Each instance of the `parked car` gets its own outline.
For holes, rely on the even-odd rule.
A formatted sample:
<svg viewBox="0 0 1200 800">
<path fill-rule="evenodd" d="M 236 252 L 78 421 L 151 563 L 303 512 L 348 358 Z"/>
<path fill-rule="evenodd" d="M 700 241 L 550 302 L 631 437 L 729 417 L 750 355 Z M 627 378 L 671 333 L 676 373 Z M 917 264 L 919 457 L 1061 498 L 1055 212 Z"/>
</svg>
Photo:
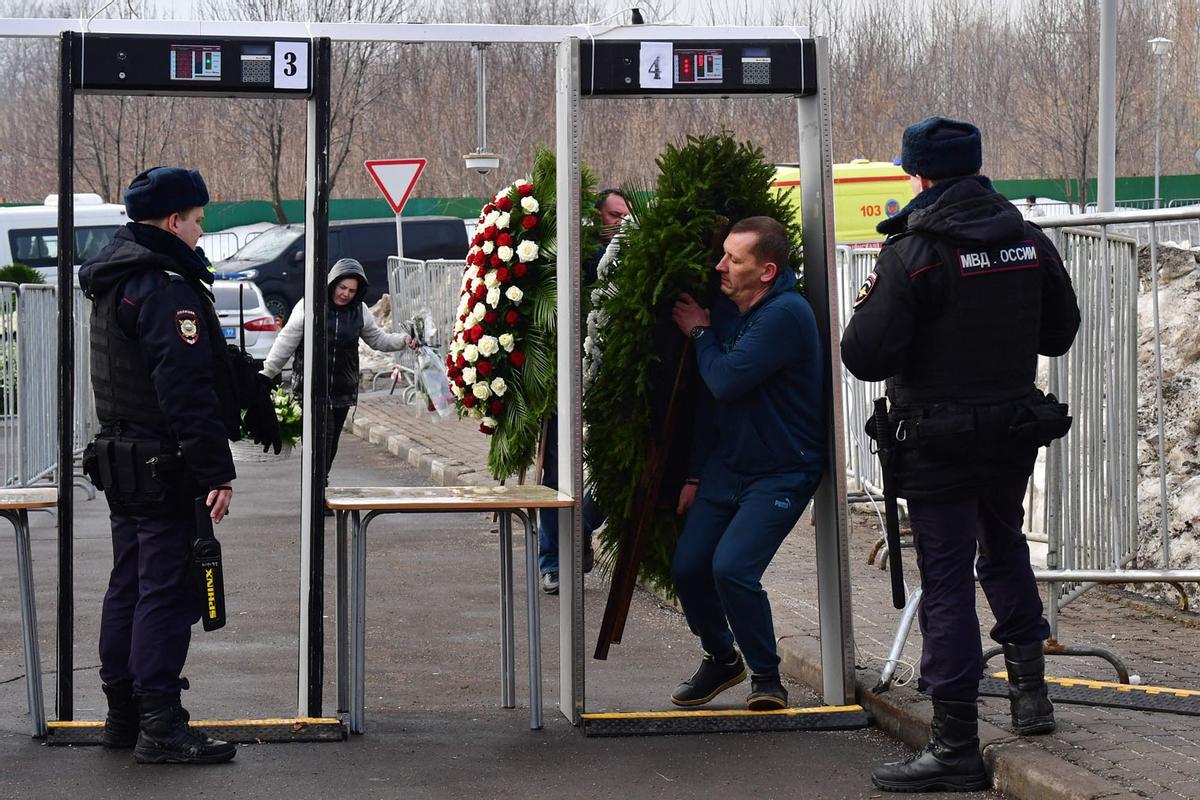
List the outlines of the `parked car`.
<svg viewBox="0 0 1200 800">
<path fill-rule="evenodd" d="M 20 206 L 0 208 L 0 266 L 16 263 L 22 263 L 37 270 L 49 282 L 53 282 L 57 273 L 58 259 L 58 195 L 48 195 L 42 205 Z M 128 221 L 123 205 L 105 203 L 98 194 L 74 194 L 74 232 L 75 244 L 74 257 L 76 271 L 86 261 L 99 253 L 120 227 Z"/>
<path fill-rule="evenodd" d="M 229 258 L 216 264 L 215 269 L 219 276 L 252 281 L 261 289 L 268 308 L 280 320 L 285 320 L 294 305 L 304 294 L 304 225 L 288 224 L 266 230 L 250 241 Z M 331 264 L 340 258 L 353 257 L 362 263 L 370 285 L 365 302 L 372 304 L 387 291 L 387 258 L 396 254 L 395 219 L 333 221 L 329 225 L 329 259 Z M 424 260 L 443 258 L 458 259 L 465 257 L 469 243 L 462 219 L 448 216 L 403 217 L 404 253 L 406 257 Z"/>
<path fill-rule="evenodd" d="M 229 344 L 241 346 L 244 340 L 246 352 L 253 358 L 261 361 L 266 358 L 277 336 L 279 327 L 274 315 L 267 307 L 261 292 L 255 284 L 248 281 L 216 280 L 213 285 L 215 304 L 224 337 Z"/>
</svg>

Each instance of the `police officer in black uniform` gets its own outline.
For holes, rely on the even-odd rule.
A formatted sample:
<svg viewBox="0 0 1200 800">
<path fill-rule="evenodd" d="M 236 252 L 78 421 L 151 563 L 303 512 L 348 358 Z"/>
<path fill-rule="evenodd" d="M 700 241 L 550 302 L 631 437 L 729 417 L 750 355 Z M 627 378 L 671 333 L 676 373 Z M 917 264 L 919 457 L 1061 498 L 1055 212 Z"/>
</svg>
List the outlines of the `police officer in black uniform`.
<svg viewBox="0 0 1200 800">
<path fill-rule="evenodd" d="M 932 116 L 904 130 L 901 164 L 920 191 L 911 203 L 877 229 L 888 236 L 874 271 L 861 288 L 841 343 L 843 363 L 860 380 L 887 380 L 889 434 L 895 436 L 894 471 L 899 496 L 907 498 L 923 591 L 919 617 L 923 638 L 921 676 L 935 709 L 927 748 L 906 761 L 882 765 L 871 773 L 876 787 L 895 791 L 975 790 L 990 784 L 978 749 L 977 700 L 982 665 L 973 566 L 997 621 L 990 636 L 1003 646 L 1009 678 L 1013 727 L 1020 734 L 1048 733 L 1054 729 L 1053 709 L 1045 693 L 1043 643 L 1049 634 L 1022 530 L 1022 501 L 1039 446 L 1065 434 L 1070 424 L 1066 408 L 1034 387 L 1038 355 L 1059 356 L 1069 350 L 1080 322 L 1071 282 L 1052 243 L 981 175 L 981 132 L 968 123 Z"/>
<path fill-rule="evenodd" d="M 188 565 L 196 533 L 195 498 L 204 497 L 213 522 L 219 523 L 230 508 L 235 472 L 227 440 L 239 438 L 238 387 L 209 288 L 213 279 L 197 246 L 208 192 L 198 171 L 158 166 L 135 177 L 125 194 L 126 210 L 132 222 L 117 232 L 110 245 L 80 269 L 80 284 L 93 302 L 91 325 L 91 371 L 101 432 L 87 454 L 89 473 L 105 491 L 110 510 L 114 563 L 103 606 L 100 636 L 101 677 L 109 708 L 102 740 L 107 747 L 134 747 L 139 763 L 218 763 L 234 758 L 236 747 L 191 730 L 179 693 L 189 685 L 181 675 L 189 647 L 191 626 L 200 618 L 200 604 Z"/>
</svg>

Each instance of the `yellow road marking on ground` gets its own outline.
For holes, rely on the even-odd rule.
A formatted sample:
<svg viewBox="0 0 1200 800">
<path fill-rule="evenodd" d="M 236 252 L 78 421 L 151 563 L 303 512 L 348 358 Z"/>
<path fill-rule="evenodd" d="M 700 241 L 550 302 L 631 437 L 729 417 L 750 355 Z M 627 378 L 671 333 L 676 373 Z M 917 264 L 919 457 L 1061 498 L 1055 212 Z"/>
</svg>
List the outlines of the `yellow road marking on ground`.
<svg viewBox="0 0 1200 800">
<path fill-rule="evenodd" d="M 693 718 L 700 717 L 745 717 L 779 715 L 787 716 L 854 712 L 864 710 L 860 705 L 847 705 L 845 706 L 827 706 L 807 708 L 793 708 L 765 711 L 755 711 L 735 709 L 725 710 L 661 711 L 594 713 L 586 713 L 581 716 L 586 720 Z"/>
<path fill-rule="evenodd" d="M 1045 681 L 1066 687 L 1082 687 L 1094 689 L 1113 689 L 1124 692 L 1139 692 L 1151 695 L 1168 694 L 1180 697 L 1200 697 L 1200 690 L 1192 690 L 1170 687 L 1124 684 L 1117 682 L 1109 682 L 1087 679 L 1060 678 L 1047 676 Z M 999 671 L 992 677 L 1007 680 L 1007 671 Z"/>
</svg>

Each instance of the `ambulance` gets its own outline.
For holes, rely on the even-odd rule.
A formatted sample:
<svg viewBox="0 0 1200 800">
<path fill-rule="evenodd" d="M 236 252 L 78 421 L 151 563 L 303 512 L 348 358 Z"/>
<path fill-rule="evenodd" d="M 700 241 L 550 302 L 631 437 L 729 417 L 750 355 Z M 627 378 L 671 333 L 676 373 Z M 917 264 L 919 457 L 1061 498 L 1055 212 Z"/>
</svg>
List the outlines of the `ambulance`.
<svg viewBox="0 0 1200 800">
<path fill-rule="evenodd" d="M 895 216 L 915 196 L 908 176 L 901 167 L 890 162 L 875 162 L 864 159 L 856 159 L 846 163 L 833 165 L 833 186 L 835 241 L 840 245 L 868 246 L 881 243 L 884 237 L 876 231 L 876 225 L 882 220 Z M 798 165 L 778 165 L 773 186 L 790 193 L 796 209 L 796 221 L 801 220 L 800 205 L 801 196 Z"/>
</svg>

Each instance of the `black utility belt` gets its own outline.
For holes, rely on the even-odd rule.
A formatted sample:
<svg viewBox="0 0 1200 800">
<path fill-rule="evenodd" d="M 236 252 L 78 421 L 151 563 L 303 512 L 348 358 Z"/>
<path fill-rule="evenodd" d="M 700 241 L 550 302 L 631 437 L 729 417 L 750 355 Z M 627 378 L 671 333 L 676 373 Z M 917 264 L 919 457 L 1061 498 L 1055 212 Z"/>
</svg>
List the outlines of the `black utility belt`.
<svg viewBox="0 0 1200 800">
<path fill-rule="evenodd" d="M 82 465 L 84 473 L 95 486 L 106 493 L 110 499 L 123 503 L 157 503 L 166 499 L 168 491 L 176 484 L 184 466 L 182 455 L 178 446 L 155 440 L 139 439 L 113 434 L 101 434 L 85 448 Z"/>
<path fill-rule="evenodd" d="M 936 451 L 951 452 L 980 443 L 1006 443 L 1029 446 L 1042 447 L 1067 434 L 1073 422 L 1067 405 L 1059 402 L 1053 394 L 1045 395 L 1039 390 L 1020 400 L 990 405 L 936 404 L 922 407 L 892 406 L 887 417 L 893 429 L 896 444 L 902 448 L 914 447 Z"/>
</svg>

